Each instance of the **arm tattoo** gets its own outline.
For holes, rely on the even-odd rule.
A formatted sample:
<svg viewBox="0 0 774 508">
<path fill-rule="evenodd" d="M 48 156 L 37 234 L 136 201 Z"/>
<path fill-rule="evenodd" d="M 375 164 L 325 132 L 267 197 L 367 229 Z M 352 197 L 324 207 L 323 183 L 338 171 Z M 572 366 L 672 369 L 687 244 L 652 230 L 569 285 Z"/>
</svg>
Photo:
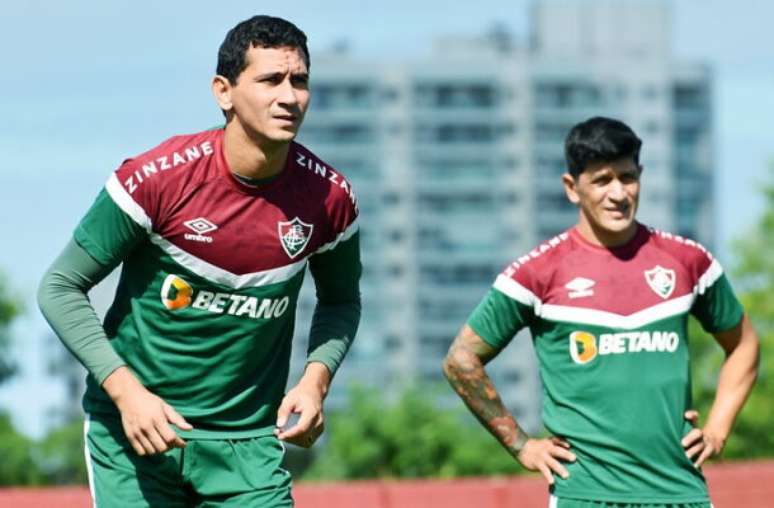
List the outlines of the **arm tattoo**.
<svg viewBox="0 0 774 508">
<path fill-rule="evenodd" d="M 498 353 L 488 345 L 466 325 L 451 346 L 444 363 L 444 372 L 450 384 L 483 426 L 515 457 L 529 437 L 518 425 L 514 418 L 506 408 L 484 368 L 484 364 Z"/>
</svg>

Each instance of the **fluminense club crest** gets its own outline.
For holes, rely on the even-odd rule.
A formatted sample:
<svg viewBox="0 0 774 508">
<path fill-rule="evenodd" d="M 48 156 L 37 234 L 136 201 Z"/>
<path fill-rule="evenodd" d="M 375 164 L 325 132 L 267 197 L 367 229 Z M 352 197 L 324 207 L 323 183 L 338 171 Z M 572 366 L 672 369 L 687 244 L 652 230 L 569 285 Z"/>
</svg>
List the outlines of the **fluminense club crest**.
<svg viewBox="0 0 774 508">
<path fill-rule="evenodd" d="M 282 247 L 290 258 L 294 258 L 300 254 L 308 244 L 311 237 L 314 225 L 302 222 L 297 216 L 290 221 L 278 222 L 278 232 Z"/>
<path fill-rule="evenodd" d="M 674 270 L 665 268 L 658 265 L 651 269 L 644 271 L 645 279 L 652 290 L 657 294 L 664 299 L 666 299 L 671 295 L 675 288 L 676 275 Z"/>
</svg>

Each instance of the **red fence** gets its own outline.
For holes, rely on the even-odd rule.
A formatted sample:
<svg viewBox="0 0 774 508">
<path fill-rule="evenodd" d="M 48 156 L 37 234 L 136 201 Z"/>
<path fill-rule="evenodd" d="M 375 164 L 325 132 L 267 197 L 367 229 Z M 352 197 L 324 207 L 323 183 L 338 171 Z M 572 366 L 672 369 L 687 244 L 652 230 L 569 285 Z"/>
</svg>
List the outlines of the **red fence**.
<svg viewBox="0 0 774 508">
<path fill-rule="evenodd" d="M 509 508 L 548 508 L 548 494 L 543 481 L 536 477 L 471 479 L 440 481 L 374 481 L 327 484 L 297 484 L 294 490 L 297 508 Z M 774 506 L 774 461 L 712 465 L 705 468 L 715 508 L 770 508 Z M 78 508 L 90 506 L 89 491 L 81 486 L 50 489 L 0 489 L 0 508 Z"/>
</svg>

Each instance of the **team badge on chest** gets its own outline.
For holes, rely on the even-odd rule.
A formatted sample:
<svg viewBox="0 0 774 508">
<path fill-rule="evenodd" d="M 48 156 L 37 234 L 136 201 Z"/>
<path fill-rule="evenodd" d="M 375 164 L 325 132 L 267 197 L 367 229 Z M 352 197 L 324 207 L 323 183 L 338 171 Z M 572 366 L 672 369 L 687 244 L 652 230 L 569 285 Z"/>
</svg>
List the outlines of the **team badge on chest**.
<svg viewBox="0 0 774 508">
<path fill-rule="evenodd" d="M 651 269 L 644 271 L 644 275 L 647 282 L 651 289 L 658 295 L 664 299 L 666 299 L 671 295 L 675 288 L 676 275 L 674 270 L 664 268 L 658 265 Z"/>
<path fill-rule="evenodd" d="M 296 217 L 290 221 L 278 222 L 278 232 L 281 244 L 288 256 L 292 259 L 298 256 L 306 247 L 311 237 L 314 225 L 305 223 Z"/>
</svg>

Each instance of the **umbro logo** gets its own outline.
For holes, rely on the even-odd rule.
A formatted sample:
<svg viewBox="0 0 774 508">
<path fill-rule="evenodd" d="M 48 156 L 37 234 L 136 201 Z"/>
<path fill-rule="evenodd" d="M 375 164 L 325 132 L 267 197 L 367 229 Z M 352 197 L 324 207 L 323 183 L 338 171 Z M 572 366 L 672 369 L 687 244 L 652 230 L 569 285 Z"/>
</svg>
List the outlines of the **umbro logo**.
<svg viewBox="0 0 774 508">
<path fill-rule="evenodd" d="M 218 226 L 203 217 L 201 217 L 194 219 L 183 222 L 186 227 L 192 230 L 196 234 L 186 233 L 184 236 L 185 239 L 195 241 L 207 243 L 212 243 L 214 239 L 210 236 L 204 236 L 205 233 L 209 233 L 218 229 Z"/>
<path fill-rule="evenodd" d="M 569 290 L 568 297 L 572 299 L 591 296 L 595 293 L 592 288 L 596 283 L 595 281 L 581 277 L 577 277 L 564 286 Z"/>
</svg>

